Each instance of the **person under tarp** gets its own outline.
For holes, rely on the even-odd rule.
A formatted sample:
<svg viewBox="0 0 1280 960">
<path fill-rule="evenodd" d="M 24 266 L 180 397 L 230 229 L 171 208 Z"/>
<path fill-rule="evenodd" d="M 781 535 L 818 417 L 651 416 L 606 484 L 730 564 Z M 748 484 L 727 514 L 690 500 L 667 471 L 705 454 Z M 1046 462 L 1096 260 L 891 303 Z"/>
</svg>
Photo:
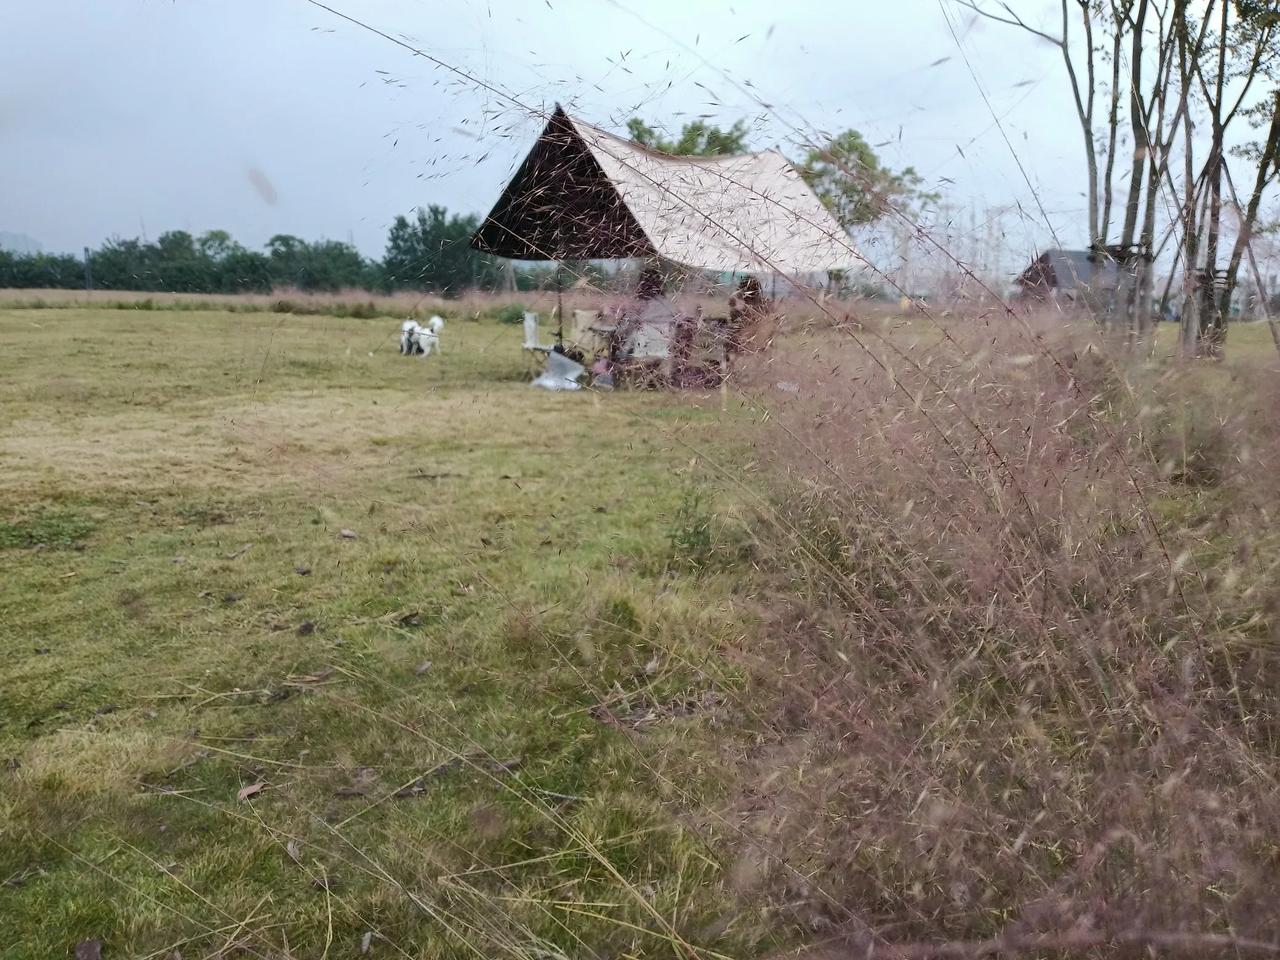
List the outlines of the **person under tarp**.
<svg viewBox="0 0 1280 960">
<path fill-rule="evenodd" d="M 677 318 L 677 312 L 673 303 L 666 295 L 663 278 L 659 270 L 653 267 L 645 267 L 639 275 L 634 295 L 618 309 L 618 318 L 613 340 L 612 359 L 616 362 L 639 361 L 664 361 L 669 359 L 671 342 Z"/>
<path fill-rule="evenodd" d="M 765 295 L 760 281 L 754 276 L 746 276 L 740 282 L 737 289 L 730 298 L 727 331 L 727 351 L 729 359 L 750 347 L 761 320 L 771 312 L 772 305 Z"/>
</svg>

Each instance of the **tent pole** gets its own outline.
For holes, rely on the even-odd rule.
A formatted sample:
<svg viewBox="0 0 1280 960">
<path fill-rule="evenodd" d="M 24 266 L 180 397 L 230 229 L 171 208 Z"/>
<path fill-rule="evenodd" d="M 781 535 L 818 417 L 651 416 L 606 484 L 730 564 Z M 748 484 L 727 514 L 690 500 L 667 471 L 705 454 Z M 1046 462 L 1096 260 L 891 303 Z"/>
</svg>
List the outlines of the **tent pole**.
<svg viewBox="0 0 1280 960">
<path fill-rule="evenodd" d="M 557 265 L 556 283 L 557 289 L 557 319 L 558 323 L 557 332 L 557 342 L 563 349 L 563 263 L 558 260 Z"/>
</svg>

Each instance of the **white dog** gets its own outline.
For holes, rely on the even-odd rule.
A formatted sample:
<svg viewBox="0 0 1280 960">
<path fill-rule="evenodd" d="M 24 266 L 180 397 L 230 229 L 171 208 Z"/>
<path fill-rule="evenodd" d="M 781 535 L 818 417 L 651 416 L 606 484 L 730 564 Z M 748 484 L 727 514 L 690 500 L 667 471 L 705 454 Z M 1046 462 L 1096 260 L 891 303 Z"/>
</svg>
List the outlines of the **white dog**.
<svg viewBox="0 0 1280 960">
<path fill-rule="evenodd" d="M 419 352 L 425 357 L 433 352 L 437 354 L 441 353 L 440 340 L 440 334 L 444 324 L 444 319 L 437 315 L 432 315 L 425 325 L 418 326 L 414 339 Z"/>
<path fill-rule="evenodd" d="M 434 352 L 440 354 L 440 333 L 444 325 L 444 319 L 436 315 L 432 315 L 424 326 L 411 319 L 405 320 L 401 326 L 400 351 L 401 355 L 420 354 L 426 356 Z"/>
<path fill-rule="evenodd" d="M 403 323 L 401 328 L 400 343 L 400 349 L 399 351 L 401 355 L 408 355 L 416 352 L 416 345 L 414 339 L 415 334 L 419 327 L 417 323 L 411 319 L 406 319 Z"/>
</svg>

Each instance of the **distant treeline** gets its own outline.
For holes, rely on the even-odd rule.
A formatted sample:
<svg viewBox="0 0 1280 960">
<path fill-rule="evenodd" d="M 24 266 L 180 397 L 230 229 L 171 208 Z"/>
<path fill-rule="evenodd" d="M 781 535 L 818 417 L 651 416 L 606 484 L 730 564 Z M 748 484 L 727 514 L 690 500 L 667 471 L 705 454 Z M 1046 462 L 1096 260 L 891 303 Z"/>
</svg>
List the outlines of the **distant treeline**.
<svg viewBox="0 0 1280 960">
<path fill-rule="evenodd" d="M 522 290 L 546 285 L 548 271 L 507 272 L 503 262 L 471 250 L 467 242 L 479 223 L 474 215 L 450 215 L 444 207 L 436 206 L 416 210 L 412 217 L 397 216 L 390 230 L 383 260 L 366 258 L 350 244 L 329 240 L 310 242 L 285 233 L 271 237 L 264 251 L 249 250 L 220 229 L 194 236 L 186 231 L 163 232 L 153 243 L 134 239 L 111 239 L 88 253 L 88 275 L 83 257 L 66 254 L 20 254 L 0 250 L 0 288 L 43 288 L 84 289 L 87 279 L 95 289 L 192 293 L 266 292 L 287 287 L 322 293 L 355 288 L 378 292 L 412 289 L 452 296 L 469 289 L 494 290 L 515 284 Z"/>
</svg>

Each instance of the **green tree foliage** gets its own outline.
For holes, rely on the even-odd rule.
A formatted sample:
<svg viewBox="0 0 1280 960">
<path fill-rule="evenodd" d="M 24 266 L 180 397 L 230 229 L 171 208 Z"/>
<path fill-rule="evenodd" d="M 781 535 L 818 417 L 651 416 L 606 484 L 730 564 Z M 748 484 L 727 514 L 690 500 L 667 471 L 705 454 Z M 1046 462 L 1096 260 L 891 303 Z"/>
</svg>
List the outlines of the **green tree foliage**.
<svg viewBox="0 0 1280 960">
<path fill-rule="evenodd" d="M 201 235 L 196 242 L 196 246 L 201 255 L 215 261 L 221 261 L 238 252 L 242 252 L 243 248 L 231 238 L 230 234 L 224 230 L 211 230 Z"/>
<path fill-rule="evenodd" d="M 213 230 L 195 237 L 184 231 L 165 232 L 153 244 L 134 239 L 110 239 L 88 256 L 93 285 L 100 289 L 117 290 L 216 293 L 265 292 L 284 286 L 309 291 L 332 292 L 349 288 L 384 289 L 381 263 L 365 259 L 349 244 L 327 240 L 310 243 L 288 234 L 271 237 L 265 253 L 246 249 L 223 230 Z M 74 256 L 41 254 L 25 255 L 0 251 L 0 288 L 81 288 L 84 283 L 84 261 Z"/>
<path fill-rule="evenodd" d="M 53 255 L 42 253 L 20 254 L 0 249 L 0 288 L 75 288 L 83 285 L 84 269 L 82 260 L 70 255 Z"/>
<path fill-rule="evenodd" d="M 225 230 L 212 230 L 206 232 L 195 240 L 196 255 L 202 260 L 205 282 L 210 292 L 269 292 L 275 284 L 268 258 L 262 253 L 248 250 L 236 241 Z"/>
<path fill-rule="evenodd" d="M 883 166 L 872 148 L 857 130 L 848 130 L 832 138 L 825 148 L 811 150 L 799 166 L 802 176 L 845 229 L 877 221 L 887 211 L 890 204 L 912 209 L 937 200 L 939 195 L 921 190 L 923 180 L 911 166 L 897 172 Z"/>
<path fill-rule="evenodd" d="M 353 246 L 345 243 L 327 240 L 310 243 L 291 235 L 279 234 L 271 237 L 267 244 L 269 270 L 275 286 L 290 286 L 307 291 L 335 292 L 344 289 L 370 286 L 370 265 Z"/>
<path fill-rule="evenodd" d="M 739 154 L 747 151 L 746 141 L 749 130 L 744 120 L 739 120 L 726 130 L 699 120 L 686 123 L 675 140 L 666 139 L 653 127 L 634 116 L 627 123 L 628 132 L 633 140 L 649 148 L 673 155 L 692 156 L 715 156 Z"/>
<path fill-rule="evenodd" d="M 470 249 L 469 240 L 479 224 L 475 215 L 449 215 L 444 206 L 432 205 L 424 209 L 418 207 L 414 219 L 397 216 L 390 230 L 383 265 L 386 285 L 390 288 L 408 288 L 441 293 L 447 296 L 456 295 L 469 288 L 492 289 L 500 280 L 500 269 L 494 259 Z"/>
</svg>

